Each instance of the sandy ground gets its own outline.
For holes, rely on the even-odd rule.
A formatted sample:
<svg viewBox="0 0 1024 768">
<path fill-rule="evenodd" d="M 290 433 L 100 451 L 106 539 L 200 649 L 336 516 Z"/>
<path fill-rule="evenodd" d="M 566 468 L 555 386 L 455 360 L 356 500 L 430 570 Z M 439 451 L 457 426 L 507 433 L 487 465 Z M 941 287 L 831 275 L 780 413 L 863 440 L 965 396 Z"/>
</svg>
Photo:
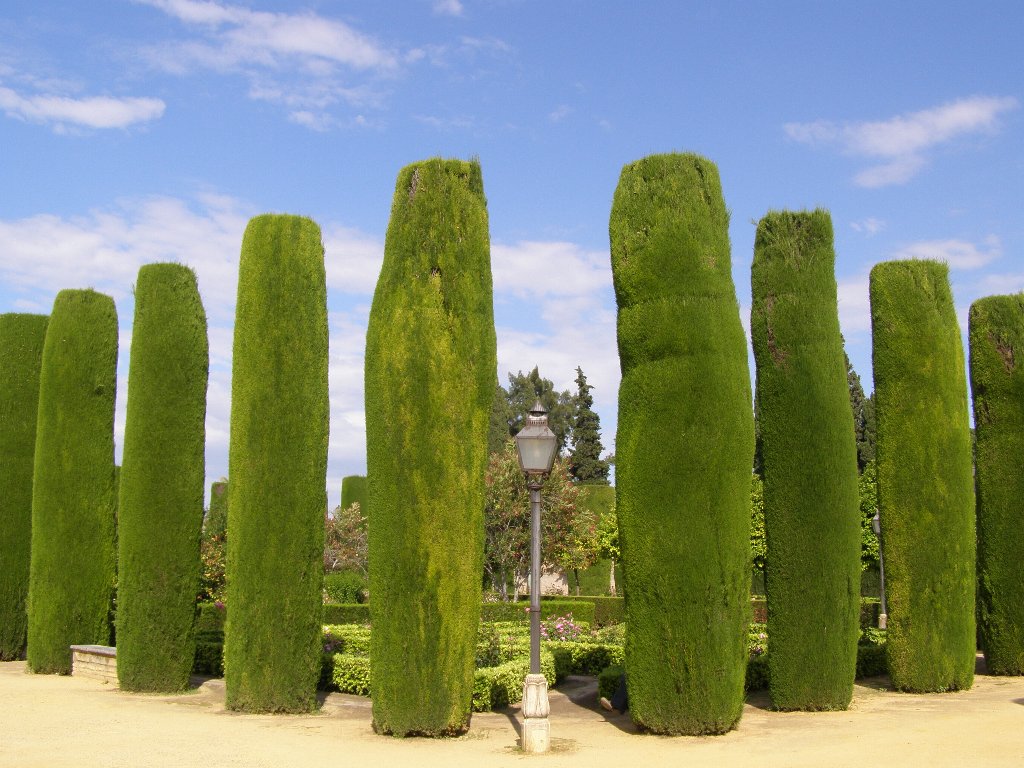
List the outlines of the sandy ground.
<svg viewBox="0 0 1024 768">
<path fill-rule="evenodd" d="M 459 739 L 441 740 L 384 738 L 372 734 L 368 699 L 331 693 L 318 714 L 305 716 L 256 716 L 225 711 L 222 681 L 209 681 L 183 697 L 128 694 L 92 679 L 28 675 L 23 662 L 0 663 L 0 767 L 170 766 L 177 768 L 384 766 L 519 766 L 532 761 L 544 766 L 621 766 L 647 768 L 666 765 L 759 768 L 770 766 L 1024 766 L 1024 678 L 977 677 L 972 691 L 948 694 L 912 695 L 890 692 L 885 677 L 857 685 L 851 710 L 838 713 L 780 713 L 767 710 L 767 696 L 758 694 L 747 702 L 739 728 L 724 737 L 671 738 L 637 734 L 627 716 L 610 716 L 596 706 L 593 678 L 572 678 L 551 696 L 552 752 L 535 757 L 518 752 L 518 709 L 474 715 L 470 732 Z"/>
</svg>

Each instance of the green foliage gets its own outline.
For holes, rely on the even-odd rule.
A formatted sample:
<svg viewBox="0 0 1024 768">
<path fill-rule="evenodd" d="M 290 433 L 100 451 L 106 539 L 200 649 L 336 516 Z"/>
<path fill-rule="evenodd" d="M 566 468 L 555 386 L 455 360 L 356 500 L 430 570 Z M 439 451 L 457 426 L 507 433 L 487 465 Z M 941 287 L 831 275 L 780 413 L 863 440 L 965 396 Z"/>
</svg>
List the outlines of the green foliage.
<svg viewBox="0 0 1024 768">
<path fill-rule="evenodd" d="M 348 508 L 354 503 L 358 503 L 364 517 L 368 515 L 368 508 L 367 504 L 368 496 L 368 480 L 366 476 L 352 475 L 343 477 L 341 491 L 341 501 L 340 508 L 344 510 Z"/>
<path fill-rule="evenodd" d="M 489 418 L 488 437 L 488 455 L 501 451 L 511 434 L 510 426 L 514 420 L 511 406 L 508 400 L 508 392 L 496 381 L 494 396 Z"/>
<path fill-rule="evenodd" d="M 624 665 L 624 652 L 621 644 L 600 643 L 584 641 L 549 641 L 543 646 L 554 655 L 556 670 L 556 680 L 561 681 L 566 675 L 597 675 L 610 665 Z"/>
<path fill-rule="evenodd" d="M 764 575 L 767 556 L 767 549 L 765 535 L 764 490 L 764 483 L 756 473 L 751 475 L 751 517 L 750 540 L 753 570 Z"/>
<path fill-rule="evenodd" d="M 113 429 L 118 337 L 116 309 L 111 297 L 88 290 L 63 290 L 58 293 L 47 328 L 41 363 L 32 506 L 32 530 L 27 657 L 32 672 L 69 674 L 71 670 L 70 644 L 109 644 L 111 637 L 111 615 L 116 573 L 114 455 Z"/>
<path fill-rule="evenodd" d="M 487 215 L 479 163 L 437 159 L 409 165 L 399 173 L 386 239 L 384 258 L 369 317 L 365 361 L 368 476 L 374 481 L 370 486 L 370 578 L 374 629 L 372 678 L 374 729 L 382 733 L 437 735 L 459 733 L 468 727 L 473 686 L 474 634 L 479 615 L 483 560 L 484 477 L 487 465 L 487 429 L 497 373 Z"/>
<path fill-rule="evenodd" d="M 584 600 L 574 600 L 559 595 L 559 599 L 542 599 L 541 604 L 541 619 L 545 620 L 571 611 L 578 621 L 590 625 L 594 625 L 595 607 L 595 598 L 588 597 Z M 480 617 L 482 621 L 490 622 L 501 621 L 529 621 L 529 606 L 527 602 L 490 602 L 482 604 Z"/>
<path fill-rule="evenodd" d="M 570 456 L 570 472 L 575 481 L 582 483 L 608 484 L 609 464 L 601 458 L 603 448 L 600 438 L 600 424 L 598 415 L 593 409 L 593 398 L 589 392 L 594 388 L 589 385 L 581 368 L 577 366 L 576 373 L 577 394 L 574 399 L 574 410 L 572 422 L 572 450 Z"/>
<path fill-rule="evenodd" d="M 969 313 L 970 367 L 977 441 L 976 466 L 978 544 L 978 614 L 982 644 L 989 673 L 1024 675 L 1024 293 L 1011 296 L 993 296 L 974 302 Z"/>
<path fill-rule="evenodd" d="M 699 156 L 677 154 L 650 157 L 624 167 L 614 198 L 610 222 L 612 269 L 618 309 L 618 338 L 622 376 L 616 444 L 617 509 L 628 593 L 626 654 L 630 710 L 636 723 L 657 733 L 694 735 L 729 731 L 739 720 L 743 703 L 744 634 L 749 608 L 750 558 L 750 479 L 754 440 L 746 346 L 731 274 L 728 218 L 715 165 Z"/>
<path fill-rule="evenodd" d="M 578 597 L 568 595 L 560 596 L 543 596 L 541 601 L 542 611 L 547 610 L 546 606 L 556 604 L 563 606 L 569 606 L 563 610 L 572 610 L 577 618 L 587 622 L 596 627 L 604 627 L 620 623 L 625 620 L 625 602 L 623 597 L 589 595 Z M 591 616 L 588 606 L 593 606 L 593 612 Z"/>
<path fill-rule="evenodd" d="M 32 482 L 42 354 L 48 319 L 45 315 L 18 314 L 1 314 L 0 319 L 0 460 L 0 551 L 3 565 L 0 569 L 0 662 L 20 659 L 25 651 L 28 614 L 27 609 L 31 552 Z"/>
<path fill-rule="evenodd" d="M 568 390 L 559 392 L 555 390 L 552 381 L 541 376 L 537 366 L 526 375 L 521 371 L 515 374 L 509 373 L 509 387 L 505 394 L 510 416 L 508 436 L 515 436 L 522 427 L 529 411 L 538 398 L 547 410 L 548 426 L 556 434 L 559 455 L 566 447 L 573 427 L 574 399 Z"/>
<path fill-rule="evenodd" d="M 522 698 L 523 683 L 530 667 L 528 655 L 515 659 L 494 667 L 475 669 L 472 697 L 473 711 L 484 711 L 500 709 Z M 549 686 L 554 686 L 556 679 L 554 657 L 548 649 L 541 649 L 541 672 L 545 677 Z"/>
<path fill-rule="evenodd" d="M 353 502 L 350 506 L 337 508 L 326 516 L 323 559 L 325 572 L 330 573 L 334 571 L 351 571 L 359 573 L 365 581 L 368 573 L 368 539 L 367 522 L 359 502 Z M 341 600 L 338 602 L 351 602 L 348 600 Z"/>
<path fill-rule="evenodd" d="M 878 536 L 874 533 L 873 519 L 878 507 L 877 474 L 877 465 L 873 459 L 865 466 L 859 479 L 858 486 L 861 527 L 861 569 L 873 568 L 877 569 L 879 565 L 879 545 Z"/>
<path fill-rule="evenodd" d="M 752 289 L 751 331 L 757 370 L 757 386 L 764 471 L 764 524 L 766 544 L 767 625 L 774 651 L 769 659 L 770 690 L 774 706 L 782 710 L 844 710 L 851 700 L 855 673 L 860 575 L 860 532 L 856 441 L 850 411 L 847 368 L 839 326 L 831 217 L 826 210 L 809 212 L 769 212 L 758 224 L 751 277 Z"/>
<path fill-rule="evenodd" d="M 325 596 L 325 601 L 333 603 L 349 604 L 366 602 L 366 590 L 367 582 L 362 574 L 352 571 L 338 571 L 325 574 L 323 582 L 323 589 Z"/>
<path fill-rule="evenodd" d="M 598 696 L 604 698 L 611 699 L 617 689 L 620 679 L 625 672 L 625 667 L 621 665 L 611 665 L 598 673 Z"/>
<path fill-rule="evenodd" d="M 208 512 L 204 521 L 203 536 L 210 538 L 215 538 L 219 536 L 225 536 L 227 528 L 228 510 L 228 482 L 224 479 L 211 484 L 210 503 Z"/>
<path fill-rule="evenodd" d="M 880 262 L 871 271 L 870 288 L 877 429 L 878 493 L 888 601 L 888 662 L 893 685 L 898 690 L 921 692 L 966 689 L 972 685 L 975 660 L 975 523 L 971 449 L 963 349 L 948 278 L 948 267 L 936 261 Z"/>
<path fill-rule="evenodd" d="M 368 624 L 370 620 L 370 607 L 368 603 L 354 604 L 338 604 L 328 603 L 323 606 L 322 617 L 323 624 L 336 624 L 353 623 Z"/>
<path fill-rule="evenodd" d="M 176 692 L 187 689 L 195 655 L 194 623 L 195 597 L 200 577 L 200 536 L 203 520 L 205 426 L 208 353 L 206 319 L 193 270 L 179 264 L 150 264 L 140 268 L 135 289 L 135 313 L 132 337 L 123 458 L 120 475 L 118 518 L 117 672 L 122 691 Z"/>
<path fill-rule="evenodd" d="M 349 624 L 324 626 L 324 651 L 330 653 L 345 653 L 363 656 L 369 656 L 370 650 L 370 638 L 371 634 L 369 626 Z"/>
<path fill-rule="evenodd" d="M 369 656 L 344 653 L 333 654 L 331 681 L 339 692 L 365 696 L 370 695 L 371 668 Z"/>
<path fill-rule="evenodd" d="M 226 635 L 226 702 L 229 709 L 259 712 L 303 712 L 316 707 L 315 690 L 321 667 L 320 633 L 328 424 L 328 337 L 324 256 L 319 227 L 307 218 L 264 214 L 249 221 L 242 243 L 236 311 L 232 382 L 227 558 L 229 618 Z"/>
<path fill-rule="evenodd" d="M 875 459 L 876 451 L 876 423 L 873 396 L 866 396 L 859 377 L 844 350 L 844 356 L 847 374 L 847 382 L 851 408 L 853 412 L 857 451 L 858 469 L 862 473 L 867 465 Z"/>
</svg>

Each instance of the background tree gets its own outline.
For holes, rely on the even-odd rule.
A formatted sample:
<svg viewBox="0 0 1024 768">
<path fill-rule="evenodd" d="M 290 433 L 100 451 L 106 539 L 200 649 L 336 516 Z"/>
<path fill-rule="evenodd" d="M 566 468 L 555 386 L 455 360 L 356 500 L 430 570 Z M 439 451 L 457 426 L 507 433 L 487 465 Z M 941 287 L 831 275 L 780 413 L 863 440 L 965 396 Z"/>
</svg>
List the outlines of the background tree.
<svg viewBox="0 0 1024 768">
<path fill-rule="evenodd" d="M 41 361 L 48 319 L 45 315 L 19 314 L 0 314 L 0 452 L 0 587 L 0 662 L 20 659 L 25 650 L 31 549 L 32 486 Z"/>
<path fill-rule="evenodd" d="M 753 474 L 751 480 L 751 525 L 750 536 L 752 563 L 754 571 L 762 575 L 762 580 L 766 569 L 766 561 L 767 549 L 765 537 L 764 492 L 764 485 L 762 480 L 757 474 Z"/>
<path fill-rule="evenodd" d="M 368 516 L 368 506 L 367 502 L 368 494 L 368 477 L 359 475 L 351 475 L 343 478 L 341 490 L 341 501 L 340 506 L 343 511 L 353 504 L 357 503 L 360 508 L 360 512 L 364 519 Z"/>
<path fill-rule="evenodd" d="M 608 484 L 609 464 L 601 458 L 603 448 L 600 437 L 600 423 L 598 414 L 593 410 L 593 398 L 589 392 L 594 388 L 589 385 L 581 368 L 577 366 L 576 373 L 577 393 L 573 401 L 574 410 L 571 434 L 573 443 L 569 461 L 570 471 L 575 481 L 582 483 Z"/>
<path fill-rule="evenodd" d="M 970 688 L 973 681 L 976 645 L 975 612 L 975 516 L 971 445 L 963 348 L 945 264 L 925 259 L 877 263 L 871 270 L 869 284 L 872 324 L 873 366 L 877 412 L 878 492 L 885 562 L 888 617 L 887 654 L 890 676 L 895 689 L 916 692 L 935 692 Z"/>
<path fill-rule="evenodd" d="M 530 565 L 530 507 L 529 494 L 518 459 L 518 454 L 513 440 L 507 440 L 502 450 L 491 455 L 485 477 L 486 493 L 485 522 L 485 572 L 493 590 L 505 601 L 517 598 L 517 592 L 508 588 L 524 581 Z M 580 554 L 580 549 L 592 556 L 596 554 L 597 542 L 590 539 L 590 529 L 594 527 L 596 536 L 596 521 L 591 512 L 579 504 L 580 488 L 572 482 L 566 458 L 558 457 L 542 488 L 542 565 L 549 570 L 556 567 L 572 568 L 576 558 L 587 560 L 587 554 Z"/>
<path fill-rule="evenodd" d="M 112 297 L 89 290 L 62 290 L 56 296 L 44 343 L 41 367 L 34 470 L 27 659 L 32 672 L 69 674 L 71 670 L 70 644 L 110 644 L 112 611 L 116 577 L 114 446 L 114 407 L 118 342 L 117 312 Z"/>
<path fill-rule="evenodd" d="M 859 478 L 858 488 L 859 504 L 861 516 L 861 569 L 879 569 L 879 554 L 880 550 L 878 537 L 874 530 L 874 516 L 878 510 L 877 475 L 877 469 L 875 461 L 871 461 L 865 467 Z"/>
<path fill-rule="evenodd" d="M 368 553 L 367 522 L 357 501 L 344 508 L 339 507 L 326 516 L 325 525 L 324 566 L 325 572 L 356 571 L 364 578 L 368 578 Z"/>
<path fill-rule="evenodd" d="M 211 485 L 209 510 L 205 514 L 200 545 L 201 574 L 197 602 L 223 602 L 226 598 L 226 555 L 228 504 L 228 481 L 226 477 L 222 477 Z"/>
<path fill-rule="evenodd" d="M 978 561 L 978 612 L 982 644 L 990 674 L 1024 675 L 1024 503 L 1024 297 L 1023 293 L 1011 296 L 993 296 L 974 302 L 969 313 L 970 367 L 977 437 Z"/>
<path fill-rule="evenodd" d="M 515 436 L 523 426 L 525 417 L 538 398 L 548 411 L 548 425 L 558 439 L 558 453 L 561 454 L 565 449 L 571 434 L 574 405 L 573 398 L 568 390 L 556 392 L 552 381 L 541 376 L 537 367 L 528 373 L 509 374 L 509 384 L 507 395 L 510 415 L 509 436 Z"/>
<path fill-rule="evenodd" d="M 381 269 L 367 327 L 365 380 L 370 519 L 371 662 L 370 685 L 373 692 L 373 726 L 379 733 L 445 735 L 461 732 L 469 726 L 482 577 L 487 431 L 497 372 L 487 212 L 480 163 L 436 158 L 404 167 L 398 174 Z"/>
<path fill-rule="evenodd" d="M 615 576 L 615 565 L 621 561 L 621 550 L 620 546 L 617 514 L 613 503 L 611 509 L 600 517 L 597 530 L 599 556 L 610 561 L 609 592 L 611 596 L 617 596 L 617 586 Z"/>
<path fill-rule="evenodd" d="M 265 214 L 251 219 L 246 229 L 241 247 L 233 354 L 229 465 L 228 538 L 227 542 L 228 606 L 224 651 L 227 708 L 248 711 L 304 712 L 314 708 L 322 655 L 322 568 L 329 417 L 328 392 L 328 335 L 324 254 L 319 226 L 307 217 Z"/>
<path fill-rule="evenodd" d="M 658 733 L 691 735 L 726 732 L 734 727 L 742 714 L 750 605 L 750 481 L 754 444 L 748 353 L 731 272 L 728 218 L 716 166 L 704 158 L 691 154 L 653 155 L 624 167 L 615 192 L 609 225 L 622 379 L 619 392 L 616 477 L 617 507 L 628 595 L 625 655 L 630 713 L 638 725 Z"/>
<path fill-rule="evenodd" d="M 174 692 L 187 690 L 195 656 L 195 593 L 199 582 L 200 540 L 203 517 L 205 426 L 208 361 L 207 323 L 194 272 L 183 264 L 148 264 L 140 268 L 135 288 L 135 312 L 132 334 L 123 458 L 119 476 L 118 539 L 117 672 L 120 688 L 131 691 Z"/>
<path fill-rule="evenodd" d="M 874 401 L 873 396 L 866 396 L 859 377 L 844 350 L 844 356 L 847 374 L 847 381 L 851 407 L 853 412 L 859 472 L 863 472 L 868 463 L 875 459 L 875 424 Z"/>
<path fill-rule="evenodd" d="M 504 449 L 505 443 L 511 435 L 511 425 L 514 420 L 511 406 L 509 402 L 509 392 L 496 381 L 495 391 L 490 414 L 488 436 L 488 456 L 500 452 Z"/>
</svg>

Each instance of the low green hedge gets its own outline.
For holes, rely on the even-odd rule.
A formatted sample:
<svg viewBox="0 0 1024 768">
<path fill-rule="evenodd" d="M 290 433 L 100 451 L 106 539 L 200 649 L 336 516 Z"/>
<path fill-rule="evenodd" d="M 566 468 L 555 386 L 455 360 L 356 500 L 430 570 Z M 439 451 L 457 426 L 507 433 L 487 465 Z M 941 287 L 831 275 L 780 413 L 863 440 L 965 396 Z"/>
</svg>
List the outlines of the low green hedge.
<svg viewBox="0 0 1024 768">
<path fill-rule="evenodd" d="M 624 666 L 620 665 L 612 665 L 601 671 L 598 675 L 598 696 L 604 698 L 611 699 L 617 689 L 619 680 L 624 673 Z"/>
<path fill-rule="evenodd" d="M 323 609 L 322 623 L 326 625 L 357 624 L 369 624 L 370 620 L 369 604 L 324 604 Z"/>
<path fill-rule="evenodd" d="M 860 629 L 877 626 L 880 604 L 879 599 L 874 597 L 862 597 L 860 608 Z M 752 621 L 763 624 L 767 619 L 767 605 L 764 597 L 756 597 L 751 599 L 752 615 Z"/>
<path fill-rule="evenodd" d="M 612 665 L 620 666 L 624 664 L 624 648 L 619 645 L 588 642 L 564 641 L 550 641 L 543 644 L 544 648 L 550 651 L 554 656 L 556 682 L 560 682 L 568 675 L 599 675 L 602 670 Z"/>
<path fill-rule="evenodd" d="M 568 599 L 564 596 L 559 595 L 557 599 L 542 599 L 540 606 L 542 620 L 571 613 L 574 621 L 591 625 L 595 623 L 595 598 L 588 597 L 584 600 L 576 600 Z M 493 603 L 483 603 L 481 613 L 481 621 L 486 622 L 509 621 L 529 621 L 529 603 L 525 601 L 508 603 L 501 602 Z"/>
<path fill-rule="evenodd" d="M 625 603 L 623 597 L 600 596 L 587 595 L 585 596 L 560 595 L 542 597 L 542 616 L 546 603 L 593 604 L 593 617 L 591 624 L 597 627 L 602 627 L 623 622 L 625 618 Z M 586 614 L 578 612 L 575 607 L 571 609 L 575 618 L 587 621 Z"/>
<path fill-rule="evenodd" d="M 334 604 L 362 604 L 366 602 L 367 580 L 361 575 L 353 571 L 342 571 L 324 574 L 323 589 L 330 601 Z"/>
</svg>

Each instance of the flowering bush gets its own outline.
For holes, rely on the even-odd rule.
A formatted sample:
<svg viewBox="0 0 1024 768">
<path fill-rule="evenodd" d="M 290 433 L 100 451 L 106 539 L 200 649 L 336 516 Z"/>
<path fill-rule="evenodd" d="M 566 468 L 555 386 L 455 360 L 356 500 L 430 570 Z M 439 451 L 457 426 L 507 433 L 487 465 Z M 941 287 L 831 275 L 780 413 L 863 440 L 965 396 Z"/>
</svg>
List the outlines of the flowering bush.
<svg viewBox="0 0 1024 768">
<path fill-rule="evenodd" d="M 762 623 L 752 623 L 749 628 L 748 633 L 748 650 L 751 657 L 763 656 L 767 652 L 768 642 L 768 637 L 766 631 L 766 625 Z"/>
<path fill-rule="evenodd" d="M 561 616 L 553 617 L 541 623 L 540 629 L 542 638 L 546 640 L 565 641 L 570 641 L 578 639 L 585 631 L 583 627 L 573 621 L 571 612 Z"/>
</svg>

